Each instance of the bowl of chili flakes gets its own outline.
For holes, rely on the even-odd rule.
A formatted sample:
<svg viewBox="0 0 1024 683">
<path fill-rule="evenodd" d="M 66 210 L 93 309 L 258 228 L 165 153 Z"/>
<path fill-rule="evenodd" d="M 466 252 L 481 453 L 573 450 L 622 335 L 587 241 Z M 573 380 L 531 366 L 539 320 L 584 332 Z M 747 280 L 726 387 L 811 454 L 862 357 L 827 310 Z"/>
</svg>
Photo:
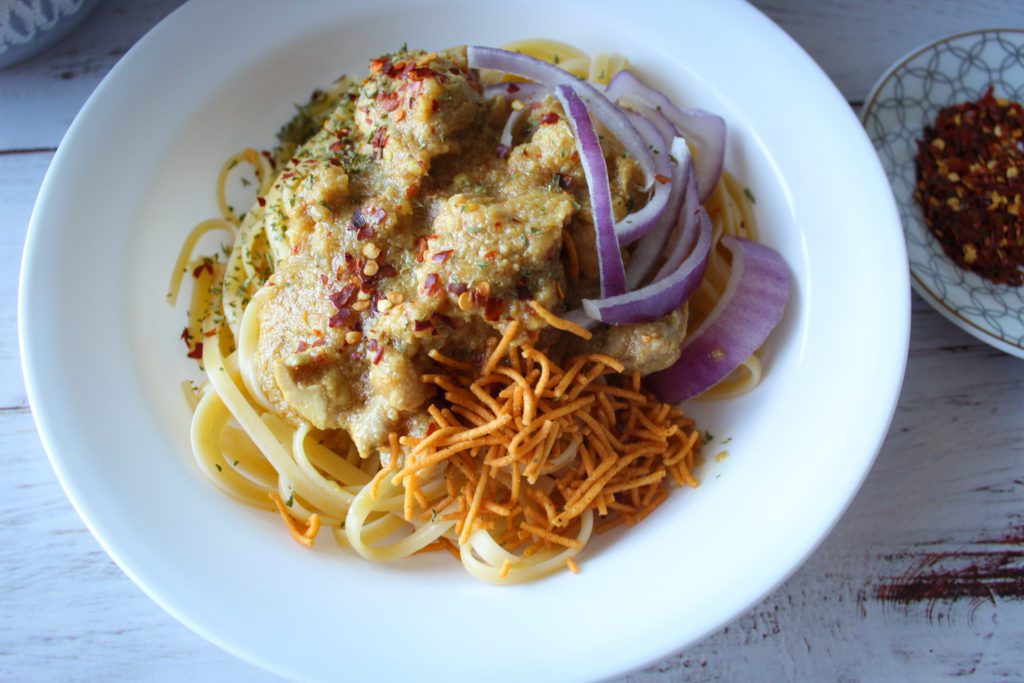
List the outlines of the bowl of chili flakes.
<svg viewBox="0 0 1024 683">
<path fill-rule="evenodd" d="M 1024 359 L 1024 273 L 1019 266 L 1024 243 L 1024 135 L 1024 30 L 996 29 L 957 34 L 920 47 L 894 64 L 872 88 L 860 116 L 888 176 L 902 219 L 913 288 L 941 314 L 977 338 L 1003 351 Z"/>
</svg>

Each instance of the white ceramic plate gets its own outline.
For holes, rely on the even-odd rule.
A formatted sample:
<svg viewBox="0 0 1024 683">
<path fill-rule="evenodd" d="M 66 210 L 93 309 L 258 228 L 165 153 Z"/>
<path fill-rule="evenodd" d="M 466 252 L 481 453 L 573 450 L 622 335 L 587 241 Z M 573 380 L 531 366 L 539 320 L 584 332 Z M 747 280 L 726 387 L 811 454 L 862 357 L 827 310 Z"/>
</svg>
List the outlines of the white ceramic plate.
<svg viewBox="0 0 1024 683">
<path fill-rule="evenodd" d="M 719 628 L 758 601 L 794 571 L 829 531 L 856 492 L 884 438 L 899 393 L 908 342 L 909 292 L 900 224 L 885 175 L 857 119 L 824 74 L 786 35 L 751 7 L 731 1 L 656 8 L 643 3 L 553 3 L 537 0 L 498 4 L 453 0 L 428 4 L 399 0 L 364 3 L 211 1 L 188 3 L 155 28 L 109 73 L 72 125 L 43 184 L 29 232 L 22 275 L 19 316 L 25 374 L 37 425 L 58 476 L 84 521 L 123 570 L 166 610 L 214 643 L 260 666 L 291 677 L 356 680 L 584 680 L 609 677 L 656 661 Z M 796 286 L 786 315 L 765 349 L 766 377 L 756 393 L 692 410 L 731 454 L 721 464 L 709 457 L 700 489 L 679 491 L 636 529 L 598 539 L 583 556 L 578 577 L 566 572 L 532 585 L 498 588 L 476 582 L 447 557 L 419 557 L 388 566 L 370 564 L 323 541 L 313 552 L 296 547 L 275 516 L 239 505 L 208 486 L 192 462 L 188 442 L 189 415 L 177 384 L 194 372 L 178 338 L 184 314 L 164 305 L 167 276 L 184 234 L 198 219 L 214 214 L 213 183 L 222 159 L 245 146 L 270 146 L 277 128 L 313 88 L 344 72 L 363 73 L 369 58 L 403 44 L 432 48 L 470 42 L 494 45 L 537 34 L 560 38 L 593 52 L 613 48 L 627 54 L 644 77 L 686 103 L 724 114 L 731 129 L 727 166 L 751 187 L 764 240 L 779 250 L 794 272 Z"/>
<path fill-rule="evenodd" d="M 991 84 L 996 96 L 1024 102 L 1024 30 L 1006 29 L 969 32 L 944 38 L 914 50 L 891 67 L 872 88 L 862 112 L 863 122 L 888 174 L 902 219 L 914 289 L 941 314 L 982 342 L 1024 359 L 1024 287 L 997 285 L 957 266 L 945 253 L 925 224 L 923 214 L 913 195 L 916 178 L 914 158 L 925 126 L 933 123 L 940 109 L 958 103 L 979 98 Z"/>
</svg>

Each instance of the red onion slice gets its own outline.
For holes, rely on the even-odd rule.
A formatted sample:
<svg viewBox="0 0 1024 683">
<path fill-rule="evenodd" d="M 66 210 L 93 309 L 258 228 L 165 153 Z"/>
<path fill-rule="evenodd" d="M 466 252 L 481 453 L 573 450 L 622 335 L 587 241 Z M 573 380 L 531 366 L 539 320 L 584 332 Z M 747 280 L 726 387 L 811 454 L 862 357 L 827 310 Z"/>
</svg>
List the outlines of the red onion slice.
<svg viewBox="0 0 1024 683">
<path fill-rule="evenodd" d="M 678 215 L 678 229 L 675 240 L 668 243 L 669 250 L 663 264 L 651 279 L 656 281 L 666 276 L 677 268 L 682 261 L 686 258 L 698 229 L 698 223 L 702 213 L 706 214 L 697 197 L 696 172 L 692 172 L 688 174 L 681 208 Z"/>
<path fill-rule="evenodd" d="M 660 134 L 668 145 L 673 138 L 678 137 L 678 132 L 673 124 L 656 108 L 647 104 L 645 101 L 630 95 L 624 95 L 619 97 L 617 104 L 631 112 L 638 114 L 651 123 L 657 128 Z"/>
<path fill-rule="evenodd" d="M 644 83 L 628 70 L 622 70 L 613 77 L 606 89 L 605 94 L 613 103 L 625 96 L 635 97 L 661 112 L 677 129 L 680 135 L 686 138 L 693 150 L 700 201 L 705 202 L 715 188 L 723 170 L 726 141 L 726 124 L 722 118 L 714 114 L 698 109 L 683 110 L 674 105 L 666 95 Z"/>
<path fill-rule="evenodd" d="M 525 107 L 521 109 L 512 111 L 505 125 L 499 140 L 499 147 L 511 148 L 515 128 L 519 123 L 525 114 L 530 110 Z"/>
<path fill-rule="evenodd" d="M 539 83 L 525 82 L 504 82 L 485 87 L 483 94 L 484 99 L 491 99 L 498 96 L 502 96 L 510 100 L 538 100 L 551 91 L 550 87 Z"/>
<path fill-rule="evenodd" d="M 654 181 L 654 163 L 652 155 L 641 137 L 621 109 L 607 99 L 604 94 L 585 81 L 550 63 L 522 54 L 485 46 L 468 46 L 467 51 L 468 65 L 473 68 L 487 68 L 523 77 L 552 88 L 563 85 L 571 87 L 591 110 L 594 116 L 619 142 L 628 154 L 634 158 L 643 170 L 648 189 Z"/>
<path fill-rule="evenodd" d="M 618 296 L 599 299 L 584 299 L 582 305 L 587 314 L 607 324 L 619 325 L 643 322 L 657 319 L 676 309 L 694 293 L 703 278 L 712 241 L 712 224 L 706 213 L 700 208 L 699 231 L 696 242 L 689 254 L 672 273 L 641 288 Z M 680 243 L 686 236 L 681 236 Z"/>
<path fill-rule="evenodd" d="M 648 233 L 659 224 L 666 207 L 673 188 L 672 182 L 673 178 L 667 144 L 654 124 L 637 114 L 631 112 L 627 115 L 653 153 L 656 173 L 653 193 L 642 208 L 629 214 L 616 223 L 615 229 L 621 245 L 626 245 L 636 241 Z"/>
<path fill-rule="evenodd" d="M 573 88 L 566 85 L 558 85 L 555 94 L 567 115 L 567 119 L 574 135 L 588 185 L 597 247 L 602 298 L 623 294 L 626 290 L 625 271 L 614 222 L 607 168 L 597 133 L 591 120 L 586 106 Z"/>
<path fill-rule="evenodd" d="M 726 288 L 714 309 L 697 330 L 686 338 L 679 360 L 668 369 L 649 375 L 645 380 L 646 385 L 663 401 L 677 403 L 702 393 L 722 380 L 762 345 L 781 318 L 790 295 L 792 276 L 786 264 L 776 251 L 759 243 L 727 235 L 720 242 L 733 253 L 732 270 Z"/>
<path fill-rule="evenodd" d="M 654 266 L 662 256 L 673 230 L 677 225 L 685 194 L 685 189 L 693 172 L 689 149 L 683 139 L 675 137 L 670 148 L 670 165 L 672 169 L 671 190 L 659 223 L 635 245 L 626 268 L 627 289 L 635 289 L 650 274 Z"/>
</svg>

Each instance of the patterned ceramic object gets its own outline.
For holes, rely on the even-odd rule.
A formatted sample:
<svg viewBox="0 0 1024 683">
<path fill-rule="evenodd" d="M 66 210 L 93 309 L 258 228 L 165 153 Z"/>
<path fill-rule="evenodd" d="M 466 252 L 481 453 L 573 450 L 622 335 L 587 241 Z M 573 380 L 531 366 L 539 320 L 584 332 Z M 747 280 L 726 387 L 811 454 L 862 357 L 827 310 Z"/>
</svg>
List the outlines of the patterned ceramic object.
<svg viewBox="0 0 1024 683">
<path fill-rule="evenodd" d="M 924 224 L 923 215 L 913 196 L 915 181 L 914 157 L 925 126 L 934 121 L 939 109 L 960 102 L 978 99 L 991 84 L 996 96 L 1024 102 L 1024 30 L 999 29 L 958 34 L 917 49 L 896 63 L 873 87 L 862 112 L 862 120 L 887 172 L 901 214 L 907 246 L 912 284 L 915 290 L 943 315 L 976 338 L 1015 356 L 1024 357 L 1024 287 L 996 285 L 956 266 Z"/>
<path fill-rule="evenodd" d="M 98 4 L 98 0 L 0 0 L 0 68 L 4 68 L 31 56 L 55 43 L 80 24 Z"/>
</svg>

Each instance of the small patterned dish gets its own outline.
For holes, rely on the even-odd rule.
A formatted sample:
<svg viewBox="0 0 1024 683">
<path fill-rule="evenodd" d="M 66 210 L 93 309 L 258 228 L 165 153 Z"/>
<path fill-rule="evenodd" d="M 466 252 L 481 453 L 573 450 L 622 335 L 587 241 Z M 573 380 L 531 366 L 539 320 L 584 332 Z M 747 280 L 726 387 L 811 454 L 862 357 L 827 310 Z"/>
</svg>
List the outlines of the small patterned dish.
<svg viewBox="0 0 1024 683">
<path fill-rule="evenodd" d="M 997 285 L 958 267 L 944 252 L 938 241 L 925 226 L 922 212 L 913 196 L 915 185 L 914 157 L 925 126 L 932 123 L 940 109 L 956 103 L 978 99 L 991 84 L 996 96 L 1024 102 L 1024 30 L 1000 29 L 958 34 L 921 47 L 900 60 L 883 75 L 869 93 L 861 117 L 890 181 L 902 217 L 913 288 L 939 312 L 975 337 L 1004 352 L 1024 358 L 1024 287 Z"/>
<path fill-rule="evenodd" d="M 4 68 L 26 59 L 54 44 L 78 26 L 92 11 L 99 4 L 99 0 L 0 0 L 0 68 Z"/>
</svg>

